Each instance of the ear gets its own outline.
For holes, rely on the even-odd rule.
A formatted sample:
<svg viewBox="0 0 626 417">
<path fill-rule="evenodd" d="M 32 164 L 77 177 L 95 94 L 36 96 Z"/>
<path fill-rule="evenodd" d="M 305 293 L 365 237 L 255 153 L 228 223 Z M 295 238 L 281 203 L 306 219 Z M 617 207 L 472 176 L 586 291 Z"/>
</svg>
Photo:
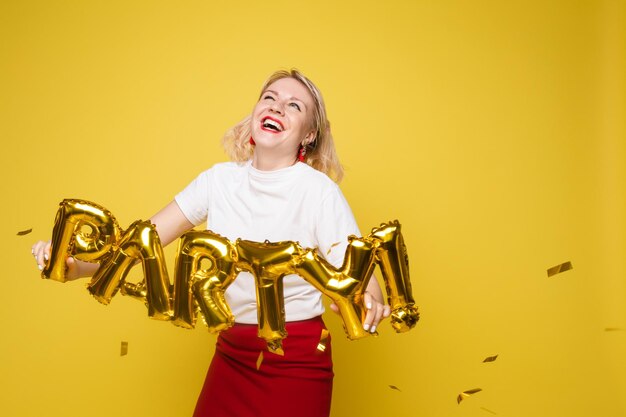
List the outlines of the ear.
<svg viewBox="0 0 626 417">
<path fill-rule="evenodd" d="M 305 146 L 308 145 L 314 141 L 316 136 L 316 131 L 314 130 L 310 130 L 312 131 L 308 132 L 304 139 L 303 143 Z"/>
</svg>

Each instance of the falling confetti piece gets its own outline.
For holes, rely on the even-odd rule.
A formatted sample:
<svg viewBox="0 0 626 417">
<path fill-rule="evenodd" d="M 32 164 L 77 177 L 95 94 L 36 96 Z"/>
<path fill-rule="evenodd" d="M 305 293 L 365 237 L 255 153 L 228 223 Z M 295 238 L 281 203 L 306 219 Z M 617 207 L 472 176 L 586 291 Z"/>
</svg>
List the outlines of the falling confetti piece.
<svg viewBox="0 0 626 417">
<path fill-rule="evenodd" d="M 32 229 L 22 230 L 24 231 L 19 231 L 17 232 L 17 236 L 23 236 L 28 234 L 32 232 L 33 229 L 31 228 Z"/>
<path fill-rule="evenodd" d="M 327 252 L 327 255 L 329 255 L 334 247 L 335 247 L 341 243 L 342 242 L 337 242 L 332 244 Z"/>
<path fill-rule="evenodd" d="M 611 327 L 609 328 L 605 328 L 605 331 L 609 332 L 610 331 L 622 331 L 625 329 L 621 328 L 615 328 Z"/>
<path fill-rule="evenodd" d="M 491 356 L 484 359 L 482 363 L 493 362 L 497 359 L 498 355 L 494 355 L 496 356 Z"/>
<path fill-rule="evenodd" d="M 397 386 L 393 385 L 389 385 L 390 388 L 396 390 L 400 392 L 402 392 Z"/>
<path fill-rule="evenodd" d="M 481 391 L 483 390 L 480 388 L 476 388 L 474 389 L 464 391 L 457 396 L 457 404 L 460 404 L 460 402 L 469 397 L 469 396 Z"/>
<path fill-rule="evenodd" d="M 495 413 L 495 412 L 484 407 L 481 407 L 481 409 L 492 414 L 497 415 L 497 413 Z"/>
<path fill-rule="evenodd" d="M 320 337 L 320 340 L 317 346 L 317 351 L 322 352 L 324 352 L 326 349 L 330 332 L 326 329 L 322 329 Z"/>
<path fill-rule="evenodd" d="M 547 270 L 547 273 L 548 277 L 573 269 L 572 263 L 569 261 L 562 264 L 553 267 Z"/>
<path fill-rule="evenodd" d="M 121 347 L 120 356 L 126 356 L 128 352 L 128 342 L 124 341 L 121 342 Z"/>
<path fill-rule="evenodd" d="M 261 351 L 257 360 L 256 365 L 256 369 L 259 370 L 262 363 L 264 359 L 263 351 Z"/>
</svg>

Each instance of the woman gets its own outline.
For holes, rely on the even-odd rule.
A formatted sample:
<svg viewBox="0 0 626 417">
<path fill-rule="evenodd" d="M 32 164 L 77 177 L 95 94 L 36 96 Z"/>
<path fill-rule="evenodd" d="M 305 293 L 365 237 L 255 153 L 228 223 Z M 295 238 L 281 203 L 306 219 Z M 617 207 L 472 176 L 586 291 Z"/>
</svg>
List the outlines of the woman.
<svg viewBox="0 0 626 417">
<path fill-rule="evenodd" d="M 315 247 L 333 265 L 340 267 L 349 234 L 361 235 L 349 207 L 331 175 L 339 182 L 343 173 L 337 158 L 323 101 L 319 90 L 297 70 L 275 72 L 266 82 L 251 114 L 225 134 L 224 145 L 233 162 L 217 164 L 201 174 L 165 207 L 151 218 L 165 246 L 192 228 L 206 221 L 207 228 L 233 241 L 239 238 L 254 241 L 297 241 L 304 247 Z M 329 342 L 323 353 L 316 349 L 323 329 L 321 293 L 295 274 L 284 277 L 284 298 L 287 338 L 283 340 L 283 356 L 269 353 L 263 340 L 257 337 L 256 295 L 253 276 L 243 271 L 226 291 L 226 299 L 235 317 L 235 326 L 220 333 L 212 362 L 195 410 L 195 416 L 329 416 L 333 374 Z M 362 326 L 373 333 L 381 320 L 389 315 L 389 307 L 384 305 L 382 292 L 376 280 L 371 279 L 364 298 L 367 313 Z M 97 266 L 68 258 L 68 279 L 92 275 Z M 50 242 L 37 242 L 32 249 L 40 270 L 49 256 Z M 257 370 L 257 359 L 263 350 L 264 358 Z"/>
</svg>

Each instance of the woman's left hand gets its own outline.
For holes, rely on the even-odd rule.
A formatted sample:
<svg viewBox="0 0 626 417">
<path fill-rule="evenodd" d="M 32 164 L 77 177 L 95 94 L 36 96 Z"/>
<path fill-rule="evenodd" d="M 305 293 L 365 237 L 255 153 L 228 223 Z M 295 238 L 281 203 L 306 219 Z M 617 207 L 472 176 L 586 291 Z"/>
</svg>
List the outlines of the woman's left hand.
<svg viewBox="0 0 626 417">
<path fill-rule="evenodd" d="M 363 304 L 367 312 L 363 324 L 363 328 L 371 333 L 375 333 L 380 321 L 388 317 L 391 311 L 389 306 L 385 304 L 382 291 L 375 277 L 373 275 L 369 282 L 363 298 Z M 336 313 L 340 313 L 338 308 L 334 303 L 330 303 L 330 308 Z"/>
<path fill-rule="evenodd" d="M 371 333 L 375 333 L 379 323 L 390 315 L 390 306 L 385 304 L 382 292 L 377 280 L 373 276 L 369 283 L 363 299 L 364 305 L 367 311 L 363 324 L 363 328 Z"/>
</svg>

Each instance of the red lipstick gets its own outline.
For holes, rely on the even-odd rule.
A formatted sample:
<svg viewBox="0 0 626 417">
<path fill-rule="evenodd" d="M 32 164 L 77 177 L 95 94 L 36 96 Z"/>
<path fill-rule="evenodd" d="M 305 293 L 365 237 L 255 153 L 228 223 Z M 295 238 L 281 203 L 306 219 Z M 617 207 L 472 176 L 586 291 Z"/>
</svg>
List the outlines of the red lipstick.
<svg viewBox="0 0 626 417">
<path fill-rule="evenodd" d="M 265 116 L 261 121 L 261 129 L 268 132 L 275 133 L 279 133 L 283 131 L 284 130 L 284 126 L 281 121 L 270 116 Z"/>
</svg>

